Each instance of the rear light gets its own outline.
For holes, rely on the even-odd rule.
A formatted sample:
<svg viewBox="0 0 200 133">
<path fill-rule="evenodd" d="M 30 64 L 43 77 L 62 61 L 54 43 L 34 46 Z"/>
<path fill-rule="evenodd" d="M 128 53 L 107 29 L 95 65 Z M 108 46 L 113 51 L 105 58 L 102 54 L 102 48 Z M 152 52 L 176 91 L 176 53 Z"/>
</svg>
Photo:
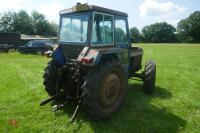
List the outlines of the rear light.
<svg viewBox="0 0 200 133">
<path fill-rule="evenodd" d="M 84 56 L 81 60 L 82 64 L 83 63 L 89 64 L 93 62 L 93 58 L 84 58 Z"/>
</svg>

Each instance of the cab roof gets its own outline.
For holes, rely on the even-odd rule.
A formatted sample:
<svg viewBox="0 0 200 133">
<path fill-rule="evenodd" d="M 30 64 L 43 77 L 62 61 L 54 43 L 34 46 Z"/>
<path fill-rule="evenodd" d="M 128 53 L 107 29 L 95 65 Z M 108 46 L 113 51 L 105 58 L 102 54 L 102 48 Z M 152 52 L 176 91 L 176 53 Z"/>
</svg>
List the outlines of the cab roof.
<svg viewBox="0 0 200 133">
<path fill-rule="evenodd" d="M 118 11 L 106 8 L 93 5 L 90 5 L 84 4 L 84 6 L 87 6 L 87 9 L 76 11 L 76 6 L 82 5 L 78 3 L 77 5 L 72 8 L 67 9 L 63 10 L 60 11 L 60 15 L 71 13 L 79 12 L 88 11 L 95 11 L 105 13 L 116 15 L 127 17 L 128 17 L 128 14 L 123 12 Z"/>
</svg>

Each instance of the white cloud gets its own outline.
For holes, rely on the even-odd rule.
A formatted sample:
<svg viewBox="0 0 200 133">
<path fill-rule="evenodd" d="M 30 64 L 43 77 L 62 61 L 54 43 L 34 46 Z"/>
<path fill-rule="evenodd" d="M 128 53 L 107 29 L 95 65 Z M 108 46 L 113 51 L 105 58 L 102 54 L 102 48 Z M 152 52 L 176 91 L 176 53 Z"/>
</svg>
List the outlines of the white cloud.
<svg viewBox="0 0 200 133">
<path fill-rule="evenodd" d="M 145 17 L 155 17 L 175 15 L 182 12 L 186 10 L 186 8 L 178 5 L 171 2 L 160 2 L 156 0 L 145 0 L 143 4 L 139 6 L 140 16 Z"/>
<path fill-rule="evenodd" d="M 148 24 L 152 24 L 156 22 L 164 22 L 164 21 L 169 23 L 175 26 L 176 26 L 178 22 L 182 19 L 183 16 L 186 12 L 188 10 L 184 7 L 168 1 L 164 2 L 160 2 L 159 0 L 145 0 L 144 3 L 139 6 L 140 19 L 145 23 L 146 22 Z"/>
<path fill-rule="evenodd" d="M 49 0 L 48 2 L 44 1 L 35 1 L 31 2 L 28 0 L 0 0 L 0 3 L 4 3 L 2 4 L 0 4 L 0 13 L 6 11 L 10 10 L 17 11 L 21 10 L 22 9 L 26 10 L 30 15 L 33 9 L 39 12 L 44 14 L 48 20 L 53 21 L 57 23 L 59 22 L 59 12 L 65 8 L 61 0 Z"/>
<path fill-rule="evenodd" d="M 75 0 L 79 3 L 87 3 L 87 0 Z"/>
<path fill-rule="evenodd" d="M 41 13 L 46 14 L 44 15 L 48 18 L 47 19 L 58 23 L 59 19 L 59 12 L 64 9 L 64 7 L 62 3 L 58 1 L 55 0 L 51 1 L 49 3 L 45 3 L 45 4 L 38 7 L 38 9 L 35 9 Z"/>
<path fill-rule="evenodd" d="M 0 4 L 1 2 L 0 7 L 0 11 L 4 11 L 9 9 L 10 10 L 17 10 L 21 9 L 21 7 L 28 1 L 26 0 L 0 0 Z"/>
</svg>

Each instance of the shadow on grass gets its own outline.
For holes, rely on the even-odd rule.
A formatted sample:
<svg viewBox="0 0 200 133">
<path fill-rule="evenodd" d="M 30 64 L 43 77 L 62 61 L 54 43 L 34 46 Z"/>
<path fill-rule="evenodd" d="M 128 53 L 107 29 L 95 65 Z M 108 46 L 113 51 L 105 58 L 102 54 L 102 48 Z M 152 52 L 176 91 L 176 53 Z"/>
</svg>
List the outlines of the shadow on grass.
<svg viewBox="0 0 200 133">
<path fill-rule="evenodd" d="M 152 99 L 159 100 L 171 99 L 172 95 L 168 90 L 157 86 L 153 95 L 148 95 L 144 93 L 143 94 L 142 88 L 143 88 L 142 84 L 134 84 L 129 86 L 128 93 L 126 98 L 125 105 L 117 112 L 113 114 L 110 118 L 103 120 L 98 121 L 94 121 L 89 117 L 85 114 L 83 109 L 81 109 L 75 122 L 79 125 L 78 126 L 76 130 L 79 131 L 83 126 L 84 128 L 84 123 L 89 123 L 90 126 L 94 132 L 101 133 L 105 132 L 108 133 L 124 132 L 145 133 L 153 133 L 158 132 L 165 133 L 174 133 L 183 130 L 187 122 L 176 115 L 170 112 L 164 107 L 158 107 L 150 103 Z M 58 115 L 65 114 L 72 115 L 73 112 L 75 107 L 73 105 L 69 105 L 61 114 L 59 113 Z"/>
</svg>

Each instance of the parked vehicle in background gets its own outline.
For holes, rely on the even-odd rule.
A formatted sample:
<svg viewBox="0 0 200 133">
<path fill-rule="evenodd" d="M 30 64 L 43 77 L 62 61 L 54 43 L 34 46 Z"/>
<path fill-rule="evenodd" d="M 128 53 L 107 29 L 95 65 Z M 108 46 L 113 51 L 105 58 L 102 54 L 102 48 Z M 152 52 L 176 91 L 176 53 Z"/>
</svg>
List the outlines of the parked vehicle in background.
<svg viewBox="0 0 200 133">
<path fill-rule="evenodd" d="M 14 45 L 4 44 L 0 44 L 0 51 L 3 51 L 7 53 L 10 49 L 15 49 Z"/>
<path fill-rule="evenodd" d="M 42 55 L 46 52 L 50 50 L 53 50 L 53 44 L 48 40 L 32 40 L 34 41 L 29 41 L 25 46 L 21 46 L 18 48 L 20 53 L 26 54 L 29 53 L 38 54 Z"/>
<path fill-rule="evenodd" d="M 16 47 L 20 42 L 20 34 L 18 33 L 5 32 L 1 32 L 0 35 L 0 51 L 8 52 L 10 49 L 16 49 Z"/>
</svg>

